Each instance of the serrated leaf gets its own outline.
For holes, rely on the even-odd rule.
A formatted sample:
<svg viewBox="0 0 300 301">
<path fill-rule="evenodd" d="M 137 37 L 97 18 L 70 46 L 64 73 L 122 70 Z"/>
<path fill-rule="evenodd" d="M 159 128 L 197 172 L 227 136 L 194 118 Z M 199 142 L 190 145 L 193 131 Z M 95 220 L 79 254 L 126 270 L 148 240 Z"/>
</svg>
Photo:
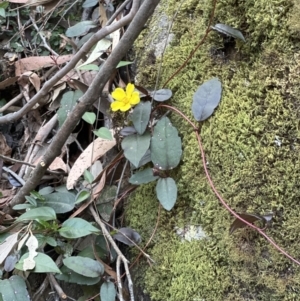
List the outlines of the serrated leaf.
<svg viewBox="0 0 300 301">
<path fill-rule="evenodd" d="M 150 145 L 150 141 L 151 137 L 149 132 L 147 132 L 142 135 L 137 134 L 128 136 L 126 136 L 123 140 L 121 144 L 122 148 L 124 151 L 124 156 L 136 167 L 137 167 L 140 161 L 146 152 Z"/>
<path fill-rule="evenodd" d="M 172 96 L 172 91 L 169 89 L 161 89 L 156 91 L 155 91 L 151 93 L 151 95 L 155 101 L 159 102 L 163 102 L 169 100 Z"/>
<path fill-rule="evenodd" d="M 74 209 L 75 205 L 75 196 L 73 193 L 69 192 L 55 192 L 44 196 L 46 197 L 44 202 L 38 202 L 39 205 L 43 205 L 54 209 L 55 213 L 60 214 L 72 211 Z"/>
<path fill-rule="evenodd" d="M 138 133 L 138 134 L 142 135 L 145 131 L 148 125 L 149 119 L 150 119 L 151 109 L 151 103 L 148 101 L 144 102 L 140 102 L 134 109 L 132 114 L 131 115 L 131 119 L 135 128 Z"/>
<path fill-rule="evenodd" d="M 109 129 L 105 127 L 102 127 L 97 130 L 95 132 L 94 130 L 94 134 L 99 137 L 107 140 L 113 140 L 112 134 L 110 130 Z"/>
<path fill-rule="evenodd" d="M 156 191 L 157 197 L 164 209 L 165 209 L 169 211 L 173 208 L 176 202 L 177 196 L 177 186 L 175 182 L 172 178 L 160 178 L 157 183 L 156 187 Z"/>
<path fill-rule="evenodd" d="M 219 32 L 235 38 L 242 40 L 243 42 L 247 42 L 246 41 L 243 35 L 239 30 L 235 29 L 232 27 L 225 24 L 220 24 L 220 23 L 213 26 L 211 26 L 211 28 Z"/>
<path fill-rule="evenodd" d="M 83 219 L 79 218 L 73 218 L 66 220 L 62 225 L 62 226 L 59 230 L 59 234 L 64 237 L 67 238 L 77 238 L 86 236 L 90 234 L 99 234 L 100 232 L 99 230 L 88 222 Z"/>
<path fill-rule="evenodd" d="M 129 182 L 130 183 L 135 185 L 146 184 L 151 182 L 154 181 L 160 177 L 156 176 L 155 175 L 154 177 L 152 168 L 147 168 L 145 169 L 137 172 L 130 177 Z"/>
<path fill-rule="evenodd" d="M 177 129 L 175 128 L 167 117 L 162 117 L 157 123 L 154 128 L 153 134 L 151 142 L 151 159 L 155 167 L 161 170 L 167 170 L 175 168 L 179 163 L 181 158 L 182 152 L 181 139 L 178 135 Z"/>
<path fill-rule="evenodd" d="M 96 118 L 96 114 L 93 112 L 85 112 L 83 116 L 82 117 L 83 120 L 92 125 L 95 122 Z"/>
<path fill-rule="evenodd" d="M 56 214 L 53 208 L 49 207 L 41 207 L 37 208 L 34 208 L 26 212 L 19 217 L 18 216 L 17 221 L 33 220 L 40 219 L 45 221 L 54 220 L 56 219 Z"/>
<path fill-rule="evenodd" d="M 134 246 L 134 243 L 139 244 L 141 241 L 141 236 L 137 232 L 132 229 L 128 227 L 126 227 L 118 229 L 118 233 L 114 234 L 113 237 L 115 239 L 125 244 L 130 246 Z"/>
<path fill-rule="evenodd" d="M 221 99 L 221 95 L 222 89 L 221 83 L 218 78 L 213 78 L 207 81 L 200 86 L 195 93 L 193 97 L 192 110 L 194 117 L 197 121 L 203 121 L 212 115 L 215 109 L 218 105 Z"/>
<path fill-rule="evenodd" d="M 74 37 L 83 35 L 88 32 L 89 29 L 98 26 L 92 21 L 82 21 L 71 27 L 67 29 L 66 34 L 67 37 Z"/>
<path fill-rule="evenodd" d="M 71 283 L 75 283 L 79 285 L 93 285 L 99 282 L 101 278 L 99 277 L 87 277 L 79 274 L 70 269 L 65 266 L 64 266 L 60 269 L 62 273 L 63 274 L 56 275 L 56 278 L 59 280 L 65 281 Z"/>
<path fill-rule="evenodd" d="M 68 268 L 81 275 L 88 277 L 96 277 L 100 276 L 104 273 L 104 269 L 103 265 L 99 262 L 95 260 L 92 259 L 79 256 L 73 256 L 63 259 L 63 261 L 64 265 L 68 267 Z"/>
<path fill-rule="evenodd" d="M 100 295 L 101 301 L 115 301 L 116 296 L 117 292 L 116 293 L 115 285 L 111 282 L 104 282 L 101 286 L 100 291 Z"/>
<path fill-rule="evenodd" d="M 17 275 L 14 275 L 9 278 L 10 279 L 0 280 L 0 297 L 2 296 L 3 301 L 7 300 L 12 301 L 30 301 L 30 297 L 28 292 L 26 286 L 24 279 Z"/>
<path fill-rule="evenodd" d="M 47 255 L 43 253 L 38 253 L 38 254 L 35 258 L 35 268 L 30 272 L 37 273 L 61 273 L 54 261 Z M 28 258 L 29 253 L 25 253 L 21 258 L 19 262 L 15 265 L 16 269 L 23 270 L 24 259 Z"/>
<path fill-rule="evenodd" d="M 69 91 L 63 94 L 61 102 L 61 106 L 57 112 L 58 117 L 59 125 L 60 128 L 68 116 L 75 106 L 77 101 L 83 94 L 80 90 L 76 90 L 75 92 L 73 91 Z"/>
<path fill-rule="evenodd" d="M 75 204 L 81 203 L 82 202 L 88 199 L 90 196 L 91 195 L 89 190 L 87 189 L 82 189 L 81 192 L 80 190 L 76 196 L 75 200 Z"/>
</svg>

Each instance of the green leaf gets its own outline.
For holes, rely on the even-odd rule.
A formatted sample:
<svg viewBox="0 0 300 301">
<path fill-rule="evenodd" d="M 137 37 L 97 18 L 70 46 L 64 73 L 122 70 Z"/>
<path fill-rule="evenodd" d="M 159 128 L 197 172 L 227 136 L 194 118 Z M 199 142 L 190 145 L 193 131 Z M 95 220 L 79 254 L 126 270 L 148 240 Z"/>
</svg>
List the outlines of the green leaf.
<svg viewBox="0 0 300 301">
<path fill-rule="evenodd" d="M 16 210 L 23 210 L 35 208 L 37 207 L 30 204 L 18 204 L 12 207 L 14 208 L 11 209 Z"/>
<path fill-rule="evenodd" d="M 218 78 L 213 78 L 207 81 L 200 86 L 195 93 L 193 97 L 192 110 L 194 117 L 197 121 L 203 121 L 210 117 L 213 113 L 215 109 L 218 105 L 221 99 L 221 95 L 222 89 L 221 83 Z"/>
<path fill-rule="evenodd" d="M 79 285 L 93 285 L 99 282 L 101 278 L 102 277 L 87 277 L 79 274 L 70 269 L 65 266 L 62 266 L 60 270 L 61 270 L 62 274 L 58 275 L 56 275 L 56 278 L 59 280 L 65 281 L 71 283 L 75 283 Z"/>
<path fill-rule="evenodd" d="M 35 268 L 30 272 L 37 273 L 61 273 L 61 272 L 53 260 L 47 255 L 43 253 L 39 253 L 38 251 L 38 255 L 35 257 L 34 258 L 35 264 L 36 262 Z M 21 258 L 19 262 L 16 264 L 15 268 L 19 270 L 23 270 L 23 267 L 24 259 L 28 258 L 29 253 L 25 253 Z"/>
<path fill-rule="evenodd" d="M 34 198 L 35 199 L 43 201 L 46 199 L 42 196 L 44 195 L 42 195 L 38 192 L 34 190 L 30 192 L 30 196 Z"/>
<path fill-rule="evenodd" d="M 59 234 L 64 237 L 67 238 L 77 238 L 86 236 L 90 234 L 99 234 L 100 232 L 99 230 L 88 222 L 83 219 L 79 218 L 73 218 L 66 220 L 62 225 L 62 226 L 59 230 Z"/>
<path fill-rule="evenodd" d="M 38 202 L 39 205 L 43 205 L 54 209 L 55 213 L 60 214 L 72 211 L 74 209 L 75 205 L 75 196 L 73 193 L 67 192 L 55 192 L 44 196 L 46 197 L 44 202 Z"/>
<path fill-rule="evenodd" d="M 37 204 L 36 199 L 31 196 L 25 196 L 26 201 L 31 205 L 34 207 L 37 207 Z"/>
<path fill-rule="evenodd" d="M 109 220 L 114 207 L 114 202 L 117 192 L 117 187 L 115 186 L 105 186 L 96 202 L 96 205 L 99 213 L 104 220 L 108 222 Z"/>
<path fill-rule="evenodd" d="M 175 181 L 171 178 L 160 178 L 157 183 L 156 187 L 156 191 L 157 197 L 164 209 L 168 210 L 169 211 L 173 208 L 176 202 L 177 196 L 177 187 Z"/>
<path fill-rule="evenodd" d="M 166 101 L 172 97 L 172 91 L 169 89 L 162 89 L 155 91 L 151 93 L 151 95 L 155 101 L 162 102 Z"/>
<path fill-rule="evenodd" d="M 47 244 L 48 244 L 53 247 L 56 247 L 57 246 L 57 242 L 56 241 L 53 237 L 47 236 L 45 236 L 41 234 L 35 234 L 35 236 L 37 239 L 39 243 L 39 247 L 40 246 L 46 243 Z"/>
<path fill-rule="evenodd" d="M 97 3 L 98 5 L 98 0 L 87 0 L 83 3 L 82 7 L 85 8 L 92 7 L 96 5 Z"/>
<path fill-rule="evenodd" d="M 85 112 L 83 116 L 82 117 L 83 120 L 92 125 L 95 122 L 96 118 L 96 114 L 93 112 Z"/>
<path fill-rule="evenodd" d="M 0 280 L 0 298 L 1 296 L 3 301 L 7 300 L 12 301 L 30 301 L 30 297 L 28 292 L 26 286 L 24 279 L 17 275 L 14 275 L 9 278 L 10 279 Z"/>
<path fill-rule="evenodd" d="M 5 9 L 0 7 L 0 16 L 4 18 L 6 17 L 6 14 Z"/>
<path fill-rule="evenodd" d="M 160 177 L 156 176 L 155 175 L 154 177 L 152 168 L 146 168 L 146 169 L 139 171 L 132 175 L 129 180 L 130 183 L 136 185 L 145 184 L 154 181 Z"/>
<path fill-rule="evenodd" d="M 111 282 L 104 282 L 101 286 L 100 291 L 100 295 L 101 301 L 115 301 L 116 296 L 117 292 L 116 293 L 115 285 Z"/>
<path fill-rule="evenodd" d="M 150 118 L 151 110 L 151 103 L 148 101 L 144 102 L 140 102 L 134 109 L 132 114 L 131 115 L 131 119 L 135 128 L 137 132 L 141 135 L 145 132 L 146 129 Z"/>
<path fill-rule="evenodd" d="M 85 181 L 87 181 L 90 185 L 94 180 L 94 178 L 91 172 L 87 170 L 85 170 L 84 173 L 84 177 Z"/>
<path fill-rule="evenodd" d="M 75 37 L 83 35 L 88 32 L 89 29 L 98 26 L 92 21 L 82 21 L 71 27 L 67 29 L 66 34 L 67 37 Z"/>
<path fill-rule="evenodd" d="M 88 199 L 90 196 L 91 195 L 89 190 L 87 189 L 81 189 L 83 190 L 79 191 L 75 199 L 75 204 L 81 203 L 82 202 Z"/>
<path fill-rule="evenodd" d="M 39 194 L 42 196 L 50 194 L 53 192 L 54 192 L 54 188 L 50 186 L 46 186 L 48 187 L 45 187 L 39 190 Z"/>
<path fill-rule="evenodd" d="M 118 68 L 128 65 L 133 63 L 129 61 L 120 61 L 117 66 L 116 68 Z"/>
<path fill-rule="evenodd" d="M 84 94 L 79 90 L 74 91 L 69 91 L 63 94 L 61 102 L 61 106 L 57 112 L 59 124 L 59 127 L 61 127 L 67 117 L 73 109 L 75 106 L 78 99 Z"/>
<path fill-rule="evenodd" d="M 2 1 L 4 2 L 0 2 L 0 8 L 6 9 L 9 5 L 9 1 Z"/>
<path fill-rule="evenodd" d="M 151 142 L 151 159 L 156 169 L 167 170 L 175 168 L 179 163 L 181 158 L 182 152 L 181 139 L 178 135 L 177 129 L 175 128 L 167 117 L 162 117 L 157 123 L 154 128 L 153 134 Z"/>
<path fill-rule="evenodd" d="M 247 42 L 246 41 L 243 35 L 239 30 L 235 29 L 232 27 L 225 24 L 216 24 L 215 26 L 211 26 L 211 28 L 223 34 L 239 39 L 243 41 L 243 42 Z"/>
<path fill-rule="evenodd" d="M 38 207 L 40 208 L 35 208 L 28 211 L 23 214 L 19 217 L 18 216 L 17 221 L 33 220 L 40 219 L 46 221 L 52 220 L 56 220 L 56 214 L 53 208 L 49 207 Z"/>
<path fill-rule="evenodd" d="M 124 138 L 121 144 L 122 148 L 124 151 L 124 156 L 136 167 L 137 167 L 140 161 L 146 152 L 149 147 L 151 137 L 149 132 L 144 133 L 146 134 L 141 135 L 137 134 L 128 136 Z"/>
<path fill-rule="evenodd" d="M 99 71 L 100 69 L 98 65 L 93 64 L 89 64 L 87 65 L 82 65 L 77 68 L 78 70 L 93 71 Z"/>
<path fill-rule="evenodd" d="M 107 140 L 113 140 L 112 134 L 110 130 L 109 129 L 105 127 L 102 127 L 97 130 L 95 132 L 94 130 L 94 134 L 99 137 Z"/>
<path fill-rule="evenodd" d="M 96 277 L 100 276 L 104 273 L 104 269 L 103 265 L 99 262 L 95 260 L 92 259 L 79 256 L 72 256 L 67 258 L 63 259 L 63 263 L 70 269 L 79 274 L 88 277 Z"/>
</svg>

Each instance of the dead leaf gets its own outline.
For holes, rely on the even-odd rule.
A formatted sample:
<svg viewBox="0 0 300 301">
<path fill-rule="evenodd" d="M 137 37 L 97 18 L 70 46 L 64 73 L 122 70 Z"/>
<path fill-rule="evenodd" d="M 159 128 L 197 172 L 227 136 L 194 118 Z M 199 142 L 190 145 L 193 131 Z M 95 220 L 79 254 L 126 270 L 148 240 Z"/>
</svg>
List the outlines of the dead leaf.
<svg viewBox="0 0 300 301">
<path fill-rule="evenodd" d="M 72 189 L 78 179 L 83 173 L 86 169 L 90 167 L 94 162 L 102 156 L 114 146 L 116 145 L 116 143 L 115 139 L 113 140 L 106 140 L 102 138 L 98 138 L 88 146 L 82 153 L 75 162 L 69 174 L 67 181 L 67 186 L 66 184 L 67 189 Z"/>
<path fill-rule="evenodd" d="M 60 169 L 66 172 L 67 174 L 67 169 L 66 165 L 63 160 L 59 157 L 56 157 L 49 167 L 49 169 L 53 171 L 53 170 L 57 170 Z"/>
<path fill-rule="evenodd" d="M 55 65 L 55 60 L 58 65 L 59 65 L 67 62 L 71 60 L 73 56 L 74 55 L 65 55 L 57 57 L 43 56 L 35 56 L 21 59 L 15 62 L 15 76 L 19 76 L 25 72 L 28 71 L 38 70 L 42 68 L 53 66 Z"/>
<path fill-rule="evenodd" d="M 7 145 L 6 139 L 4 135 L 0 132 L 0 153 L 5 156 L 10 156 L 11 154 L 12 149 Z"/>
<path fill-rule="evenodd" d="M 28 71 L 28 72 L 23 73 L 22 76 L 28 76 L 28 78 L 31 83 L 34 87 L 37 92 L 40 90 L 41 82 L 39 77 L 36 73 Z"/>
<path fill-rule="evenodd" d="M 262 221 L 264 222 L 265 220 L 263 216 L 257 214 L 245 213 L 240 213 L 239 216 L 246 221 L 252 224 L 257 221 Z M 230 228 L 229 234 L 232 234 L 236 229 L 243 228 L 247 226 L 247 224 L 236 218 L 232 224 Z"/>
<path fill-rule="evenodd" d="M 5 89 L 7 87 L 16 83 L 18 79 L 18 77 L 11 77 L 4 80 L 5 81 L 0 82 L 0 90 Z"/>
<path fill-rule="evenodd" d="M 17 232 L 7 237 L 4 242 L 0 245 L 0 264 L 4 263 L 3 262 L 9 254 L 14 247 L 17 242 L 19 233 Z"/>
</svg>

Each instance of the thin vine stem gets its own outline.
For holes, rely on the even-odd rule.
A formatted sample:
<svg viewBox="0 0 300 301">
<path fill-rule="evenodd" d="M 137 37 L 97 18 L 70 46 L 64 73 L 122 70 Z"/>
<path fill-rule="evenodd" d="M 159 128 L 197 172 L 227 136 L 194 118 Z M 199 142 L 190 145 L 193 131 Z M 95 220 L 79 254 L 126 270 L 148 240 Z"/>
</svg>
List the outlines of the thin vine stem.
<svg viewBox="0 0 300 301">
<path fill-rule="evenodd" d="M 244 223 L 248 226 L 256 231 L 261 235 L 276 249 L 285 256 L 295 263 L 300 266 L 300 262 L 294 258 L 285 251 L 260 228 L 249 222 L 244 219 L 237 213 L 224 201 L 222 197 L 217 190 L 211 178 L 206 165 L 206 159 L 204 150 L 198 128 L 188 117 L 179 110 L 171 106 L 162 104 L 157 107 L 165 107 L 177 113 L 181 116 L 193 127 L 198 143 L 201 154 L 202 159 L 202 163 L 205 173 L 207 179 L 211 188 L 219 200 L 222 205 L 237 219 Z"/>
</svg>

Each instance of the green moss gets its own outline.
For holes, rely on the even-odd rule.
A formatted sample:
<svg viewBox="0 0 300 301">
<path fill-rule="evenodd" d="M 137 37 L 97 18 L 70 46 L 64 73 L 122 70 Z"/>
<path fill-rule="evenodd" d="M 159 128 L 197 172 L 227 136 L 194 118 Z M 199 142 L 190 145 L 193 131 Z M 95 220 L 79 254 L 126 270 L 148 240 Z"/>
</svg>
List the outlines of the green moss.
<svg viewBox="0 0 300 301">
<path fill-rule="evenodd" d="M 292 1 L 278 0 L 243 1 L 218 0 L 215 23 L 223 23 L 239 28 L 246 37 L 247 44 L 225 47 L 221 35 L 212 31 L 205 43 L 195 54 L 183 71 L 167 85 L 175 92 L 171 103 L 192 118 L 191 107 L 192 95 L 199 85 L 216 75 L 221 81 L 223 86 L 222 100 L 214 115 L 202 124 L 201 135 L 211 176 L 217 189 L 232 208 L 238 212 L 244 211 L 262 213 L 273 211 L 274 215 L 273 226 L 266 232 L 282 247 L 296 258 L 300 258 L 298 243 L 300 236 L 300 180 L 299 141 L 300 93 L 299 88 L 300 44 L 296 34 L 298 23 L 297 10 Z M 148 251 L 157 264 L 146 270 L 145 287 L 155 301 L 226 300 L 297 300 L 300 289 L 300 268 L 282 255 L 256 233 L 248 229 L 238 230 L 232 237 L 227 234 L 233 219 L 225 209 L 221 207 L 206 180 L 196 140 L 191 128 L 175 115 L 171 117 L 182 138 L 184 148 L 182 160 L 176 176 L 179 194 L 176 206 L 171 212 L 162 211 L 158 231 Z M 180 66 L 202 37 L 212 9 L 211 1 L 190 0 L 185 2 L 177 16 L 174 25 L 175 40 L 164 56 L 162 83 Z M 154 185 L 139 188 L 128 207 L 127 218 L 133 227 L 148 237 L 155 225 L 157 213 L 157 203 L 154 192 Z M 201 225 L 209 236 L 208 240 L 181 242 L 174 234 L 174 227 L 188 224 Z M 172 15 L 178 5 L 178 1 L 169 1 L 168 14 Z M 154 80 L 158 65 L 148 66 Z M 140 80 L 146 87 L 148 83 L 141 76 Z"/>
</svg>

